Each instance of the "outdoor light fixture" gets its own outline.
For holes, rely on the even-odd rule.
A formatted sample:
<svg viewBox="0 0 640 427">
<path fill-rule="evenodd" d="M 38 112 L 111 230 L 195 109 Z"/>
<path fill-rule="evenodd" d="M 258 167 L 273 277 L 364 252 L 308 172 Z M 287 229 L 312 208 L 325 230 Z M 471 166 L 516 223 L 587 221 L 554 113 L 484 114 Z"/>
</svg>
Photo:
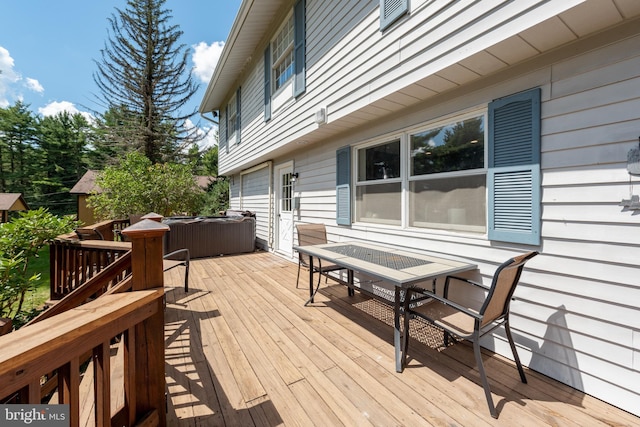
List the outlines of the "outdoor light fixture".
<svg viewBox="0 0 640 427">
<path fill-rule="evenodd" d="M 630 199 L 623 199 L 619 204 L 619 206 L 623 206 L 623 211 L 633 211 L 633 215 L 636 215 L 640 213 L 640 196 L 636 194 L 633 194 L 633 185 L 632 176 L 640 176 L 640 136 L 639 139 L 639 146 L 630 150 L 627 157 L 627 170 L 630 176 Z"/>
<path fill-rule="evenodd" d="M 300 175 L 296 172 L 291 175 L 290 181 L 291 183 L 295 183 L 297 180 L 299 176 Z"/>
<path fill-rule="evenodd" d="M 632 149 L 628 152 L 627 165 L 627 170 L 630 175 L 640 175 L 640 136 L 639 139 L 639 147 Z"/>
</svg>

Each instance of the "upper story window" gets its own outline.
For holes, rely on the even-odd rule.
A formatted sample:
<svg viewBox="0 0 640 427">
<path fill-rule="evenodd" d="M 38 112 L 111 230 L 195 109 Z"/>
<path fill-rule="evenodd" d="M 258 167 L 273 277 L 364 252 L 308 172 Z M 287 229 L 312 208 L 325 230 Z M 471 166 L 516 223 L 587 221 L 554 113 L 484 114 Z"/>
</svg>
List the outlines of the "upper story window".
<svg viewBox="0 0 640 427">
<path fill-rule="evenodd" d="M 294 21 L 293 16 L 291 14 L 274 39 L 271 44 L 272 58 L 272 64 L 273 86 L 272 91 L 274 92 L 284 86 L 294 75 Z"/>
<path fill-rule="evenodd" d="M 306 0 L 296 0 L 292 11 L 265 50 L 264 55 L 264 121 L 270 121 L 273 112 L 287 104 L 292 98 L 296 98 L 304 93 L 306 89 Z"/>
<path fill-rule="evenodd" d="M 238 127 L 237 124 L 237 94 L 232 97 L 227 106 L 228 122 L 228 131 L 229 139 L 236 135 L 235 134 Z"/>
</svg>

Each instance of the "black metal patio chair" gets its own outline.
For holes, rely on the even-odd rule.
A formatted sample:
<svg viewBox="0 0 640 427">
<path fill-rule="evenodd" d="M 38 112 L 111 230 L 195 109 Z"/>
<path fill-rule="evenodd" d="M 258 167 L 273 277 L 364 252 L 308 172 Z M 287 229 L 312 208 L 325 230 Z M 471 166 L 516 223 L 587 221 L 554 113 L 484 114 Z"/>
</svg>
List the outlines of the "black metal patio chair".
<svg viewBox="0 0 640 427">
<path fill-rule="evenodd" d="M 449 334 L 472 342 L 476 362 L 491 415 L 497 419 L 497 415 L 482 360 L 479 339 L 503 324 L 522 383 L 527 382 L 512 336 L 509 325 L 509 316 L 510 304 L 515 288 L 519 281 L 525 263 L 539 253 L 534 250 L 512 258 L 500 265 L 495 273 L 490 287 L 460 277 L 446 276 L 442 297 L 431 291 L 411 288 L 407 290 L 403 305 L 405 314 L 402 347 L 402 366 L 405 367 L 409 341 L 409 322 L 411 318 L 420 318 L 444 330 L 444 345 L 448 346 Z M 449 288 L 452 283 L 474 286 L 486 290 L 487 294 L 481 305 L 463 304 L 449 299 Z"/>
<path fill-rule="evenodd" d="M 296 228 L 298 236 L 298 242 L 299 246 L 324 244 L 327 243 L 326 228 L 324 224 L 297 224 Z M 316 258 L 313 268 L 313 273 L 319 273 L 317 287 L 320 285 L 321 276 L 325 276 L 325 282 L 330 277 L 334 280 L 338 279 L 331 277 L 329 273 L 346 269 L 333 263 Z M 298 289 L 300 274 L 301 267 L 309 268 L 309 256 L 305 254 L 299 253 L 299 259 L 296 286 Z"/>
</svg>

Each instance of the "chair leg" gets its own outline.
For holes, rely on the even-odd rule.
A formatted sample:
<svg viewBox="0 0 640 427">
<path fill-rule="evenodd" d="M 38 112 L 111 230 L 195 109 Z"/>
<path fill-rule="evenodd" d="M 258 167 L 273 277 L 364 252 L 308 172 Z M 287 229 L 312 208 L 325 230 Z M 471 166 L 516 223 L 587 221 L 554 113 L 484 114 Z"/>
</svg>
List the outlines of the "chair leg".
<svg viewBox="0 0 640 427">
<path fill-rule="evenodd" d="M 184 284 L 185 288 L 185 293 L 188 293 L 189 289 L 188 285 L 189 269 L 189 263 L 187 260 L 187 262 L 185 265 L 185 280 Z"/>
<path fill-rule="evenodd" d="M 486 375 L 483 364 L 482 359 L 480 347 L 478 339 L 474 339 L 473 344 L 474 352 L 477 364 L 485 394 L 490 413 L 493 418 L 497 418 L 496 410 L 492 398 L 490 389 Z"/>
<path fill-rule="evenodd" d="M 522 383 L 528 383 L 520 360 L 513 340 L 508 320 L 506 320 L 504 324 L 505 328 L 505 332 L 509 342 L 517 368 L 519 372 Z"/>
<path fill-rule="evenodd" d="M 296 288 L 298 288 L 299 284 L 300 271 L 301 267 L 300 263 L 299 261 L 297 275 Z"/>
</svg>

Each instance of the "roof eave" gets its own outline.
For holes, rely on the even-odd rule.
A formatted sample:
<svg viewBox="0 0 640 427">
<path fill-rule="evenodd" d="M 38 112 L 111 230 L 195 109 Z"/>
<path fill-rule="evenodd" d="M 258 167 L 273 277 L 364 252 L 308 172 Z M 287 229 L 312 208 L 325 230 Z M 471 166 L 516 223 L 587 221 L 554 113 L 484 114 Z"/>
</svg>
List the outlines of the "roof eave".
<svg viewBox="0 0 640 427">
<path fill-rule="evenodd" d="M 233 88 L 238 78 L 242 73 L 246 65 L 251 61 L 253 53 L 257 50 L 278 11 L 287 2 L 284 0 L 243 0 L 235 19 L 217 65 L 208 85 L 206 91 L 199 108 L 201 114 L 220 110 L 227 95 Z"/>
</svg>

